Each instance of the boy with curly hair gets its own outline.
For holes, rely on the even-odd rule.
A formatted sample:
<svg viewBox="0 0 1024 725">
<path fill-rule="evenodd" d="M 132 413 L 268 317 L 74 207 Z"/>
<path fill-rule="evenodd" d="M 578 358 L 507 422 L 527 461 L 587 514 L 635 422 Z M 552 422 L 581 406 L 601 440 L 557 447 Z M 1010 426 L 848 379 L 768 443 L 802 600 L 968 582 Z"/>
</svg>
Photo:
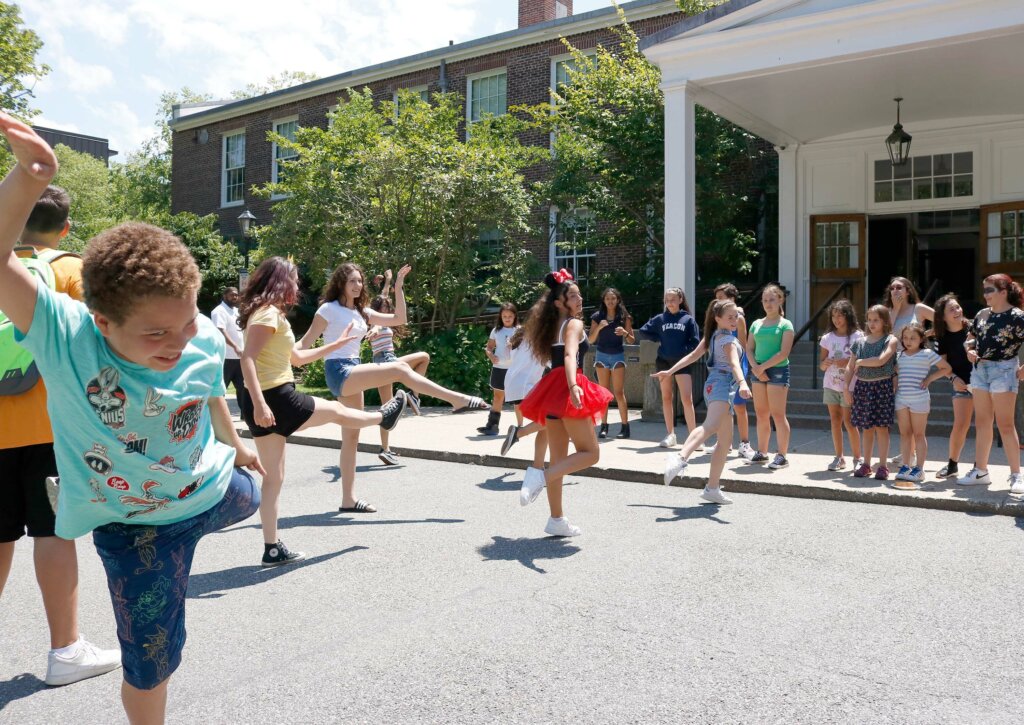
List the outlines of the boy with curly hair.
<svg viewBox="0 0 1024 725">
<path fill-rule="evenodd" d="M 237 438 L 224 397 L 223 364 L 225 344 L 220 332 L 196 310 L 200 273 L 188 250 L 173 234 L 146 224 L 128 223 L 102 233 L 90 242 L 83 259 L 84 305 L 39 284 L 12 252 L 33 205 L 57 171 L 57 160 L 49 146 L 24 124 L 0 112 L 0 131 L 7 137 L 18 163 L 0 185 L 0 307 L 17 329 L 16 339 L 32 353 L 47 386 L 59 480 L 55 534 L 69 540 L 91 531 L 108 579 L 120 643 L 123 669 L 122 701 L 130 723 L 164 721 L 169 677 L 179 665 L 185 638 L 184 603 L 193 554 L 200 537 L 249 517 L 259 507 L 259 488 L 241 466 L 264 473 L 257 457 Z"/>
</svg>

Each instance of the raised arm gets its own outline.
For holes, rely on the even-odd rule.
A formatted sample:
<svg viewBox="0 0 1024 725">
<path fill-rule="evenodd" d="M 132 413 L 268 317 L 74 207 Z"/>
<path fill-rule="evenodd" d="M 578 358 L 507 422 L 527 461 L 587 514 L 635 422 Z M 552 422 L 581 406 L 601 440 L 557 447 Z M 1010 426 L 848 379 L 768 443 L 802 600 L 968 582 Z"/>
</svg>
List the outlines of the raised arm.
<svg viewBox="0 0 1024 725">
<path fill-rule="evenodd" d="M 34 314 L 37 294 L 36 279 L 16 257 L 13 251 L 21 235 L 28 217 L 37 201 L 57 171 L 58 163 L 52 149 L 27 125 L 0 111 L 0 130 L 7 139 L 18 162 L 0 184 L 0 308 L 19 331 L 27 334 Z"/>
<path fill-rule="evenodd" d="M 395 283 L 395 310 L 394 314 L 382 313 L 372 310 L 365 310 L 371 324 L 383 326 L 398 326 L 406 324 L 408 321 L 406 300 L 404 290 L 404 280 L 411 270 L 411 266 L 407 264 L 399 269 Z"/>
</svg>

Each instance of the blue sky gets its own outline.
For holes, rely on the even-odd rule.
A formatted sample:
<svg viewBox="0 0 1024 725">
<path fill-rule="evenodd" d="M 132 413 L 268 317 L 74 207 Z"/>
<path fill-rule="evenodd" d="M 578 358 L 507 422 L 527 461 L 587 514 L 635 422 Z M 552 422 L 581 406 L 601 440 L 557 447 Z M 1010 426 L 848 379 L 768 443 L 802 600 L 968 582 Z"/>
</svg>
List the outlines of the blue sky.
<svg viewBox="0 0 1024 725">
<path fill-rule="evenodd" d="M 516 27 L 518 0 L 295 0 L 285 3 L 267 0 L 20 0 L 24 20 L 45 42 L 39 57 L 54 70 L 35 87 L 35 107 L 42 111 L 37 124 L 108 138 L 119 153 L 133 149 L 152 134 L 159 94 L 185 86 L 220 97 L 285 70 L 312 72 L 325 76 L 446 45 L 450 39 L 458 43 Z M 575 14 L 611 5 L 609 0 L 574 0 Z"/>
</svg>

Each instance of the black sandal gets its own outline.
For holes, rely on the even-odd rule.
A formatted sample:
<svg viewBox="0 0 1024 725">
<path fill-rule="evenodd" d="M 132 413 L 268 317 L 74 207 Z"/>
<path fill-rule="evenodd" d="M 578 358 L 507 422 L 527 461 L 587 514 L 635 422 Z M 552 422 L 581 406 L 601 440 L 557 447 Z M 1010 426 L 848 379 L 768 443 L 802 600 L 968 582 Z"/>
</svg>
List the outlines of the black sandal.
<svg viewBox="0 0 1024 725">
<path fill-rule="evenodd" d="M 358 499 L 353 507 L 339 507 L 339 512 L 348 513 L 376 513 L 377 509 L 371 504 L 361 499 Z"/>
<path fill-rule="evenodd" d="M 470 396 L 467 405 L 454 409 L 452 412 L 456 414 L 473 411 L 486 410 L 492 407 L 481 398 L 476 396 Z"/>
</svg>

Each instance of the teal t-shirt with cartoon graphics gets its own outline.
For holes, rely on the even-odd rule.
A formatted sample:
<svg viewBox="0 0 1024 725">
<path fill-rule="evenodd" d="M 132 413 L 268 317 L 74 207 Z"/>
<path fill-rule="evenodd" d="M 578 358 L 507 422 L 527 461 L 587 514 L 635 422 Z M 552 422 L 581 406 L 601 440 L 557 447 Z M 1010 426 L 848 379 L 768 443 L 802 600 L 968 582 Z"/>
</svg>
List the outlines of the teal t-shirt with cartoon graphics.
<svg viewBox="0 0 1024 725">
<path fill-rule="evenodd" d="M 156 526 L 186 520 L 211 508 L 222 499 L 232 475 L 234 449 L 215 440 L 207 402 L 210 397 L 222 397 L 226 391 L 223 380 L 224 338 L 207 317 L 198 316 L 198 334 L 187 344 L 177 365 L 171 371 L 159 372 L 124 360 L 111 350 L 84 304 L 39 285 L 33 320 L 27 334 L 16 337 L 32 354 L 49 391 L 47 405 L 52 423 L 60 486 L 56 523 L 57 536 L 73 539 L 110 522 Z"/>
</svg>

